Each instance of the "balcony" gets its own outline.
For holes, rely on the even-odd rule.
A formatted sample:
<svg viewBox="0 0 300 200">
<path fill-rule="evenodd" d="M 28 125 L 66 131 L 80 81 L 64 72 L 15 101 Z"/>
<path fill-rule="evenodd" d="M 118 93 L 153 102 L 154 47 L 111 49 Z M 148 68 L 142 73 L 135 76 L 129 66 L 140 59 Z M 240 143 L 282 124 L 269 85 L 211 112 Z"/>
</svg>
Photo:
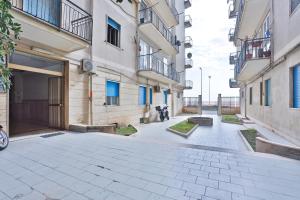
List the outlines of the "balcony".
<svg viewBox="0 0 300 200">
<path fill-rule="evenodd" d="M 187 48 L 191 48 L 193 45 L 193 41 L 191 36 L 186 36 L 185 38 L 184 47 Z"/>
<path fill-rule="evenodd" d="M 176 36 L 172 33 L 159 17 L 151 8 L 149 8 L 140 11 L 140 19 L 139 30 L 146 36 L 150 39 L 167 54 L 170 55 L 175 55 L 179 52 L 179 48 L 177 44 Z"/>
<path fill-rule="evenodd" d="M 237 15 L 236 6 L 235 5 L 235 1 L 234 1 L 230 3 L 228 13 L 229 19 L 235 18 Z"/>
<path fill-rule="evenodd" d="M 257 27 L 261 21 L 265 14 L 268 5 L 270 0 L 240 0 L 239 2 L 237 11 L 236 24 L 235 31 L 236 29 L 235 38 L 242 38 L 251 37 L 254 33 Z"/>
<path fill-rule="evenodd" d="M 270 58 L 272 53 L 271 50 L 271 45 L 270 38 L 263 38 L 259 39 L 256 39 L 244 41 L 242 45 L 242 49 L 238 57 L 235 68 L 236 68 L 237 78 L 238 81 L 246 81 L 257 75 L 266 67 L 270 64 Z"/>
<path fill-rule="evenodd" d="M 193 82 L 191 80 L 187 80 L 185 81 L 185 85 L 184 89 L 189 90 L 193 89 Z"/>
<path fill-rule="evenodd" d="M 185 28 L 189 28 L 192 27 L 192 19 L 190 15 L 185 15 L 185 19 L 184 24 Z"/>
<path fill-rule="evenodd" d="M 69 0 L 45 0 L 41 1 L 25 0 L 11 0 L 12 6 L 12 13 L 15 18 L 16 22 L 21 24 L 22 28 L 21 38 L 21 42 L 28 45 L 47 50 L 59 50 L 65 52 L 71 52 L 85 48 L 91 44 L 92 40 L 93 19 L 91 15 Z"/>
<path fill-rule="evenodd" d="M 180 75 L 176 70 L 175 66 L 172 64 L 165 63 L 163 60 L 153 55 L 143 55 L 139 56 L 139 61 L 137 69 L 139 75 L 144 77 L 147 78 L 158 81 L 161 81 L 167 84 L 171 83 L 176 84 L 174 83 L 178 84 L 180 81 Z"/>
<path fill-rule="evenodd" d="M 232 88 L 239 88 L 238 82 L 233 78 L 232 78 L 230 79 L 229 80 L 229 87 Z"/>
<path fill-rule="evenodd" d="M 236 29 L 232 28 L 229 30 L 228 37 L 229 42 L 233 42 L 235 39 L 235 30 Z"/>
<path fill-rule="evenodd" d="M 185 64 L 185 69 L 189 69 L 193 67 L 193 60 L 191 59 L 186 59 Z"/>
<path fill-rule="evenodd" d="M 231 65 L 235 65 L 239 56 L 239 52 L 233 52 L 235 53 L 230 53 L 229 60 L 229 64 Z"/>
<path fill-rule="evenodd" d="M 172 0 L 148 0 L 146 1 L 150 4 L 149 5 L 155 5 L 153 7 L 158 15 L 162 18 L 165 23 L 166 23 L 167 27 L 171 27 L 175 26 L 179 24 L 179 15 L 177 10 Z M 150 7 L 152 6 L 148 6 Z"/>
<path fill-rule="evenodd" d="M 191 1 L 192 0 L 184 0 L 184 3 L 185 9 L 190 8 L 192 4 Z"/>
</svg>

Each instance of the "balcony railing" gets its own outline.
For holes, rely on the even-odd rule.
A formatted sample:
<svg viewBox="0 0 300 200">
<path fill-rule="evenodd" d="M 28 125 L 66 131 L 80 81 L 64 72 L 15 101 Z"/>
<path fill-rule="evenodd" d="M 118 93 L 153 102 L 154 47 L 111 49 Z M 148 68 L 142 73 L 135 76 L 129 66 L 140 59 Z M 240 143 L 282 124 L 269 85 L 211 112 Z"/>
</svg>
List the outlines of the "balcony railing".
<svg viewBox="0 0 300 200">
<path fill-rule="evenodd" d="M 177 82 L 180 82 L 180 74 L 177 72 L 175 67 L 174 64 L 170 64 L 166 63 L 161 59 L 153 55 L 141 55 L 140 57 L 139 55 L 138 71 L 151 71 L 161 75 Z"/>
<path fill-rule="evenodd" d="M 193 82 L 190 80 L 186 80 L 185 83 L 185 89 L 192 89 L 193 87 Z"/>
<path fill-rule="evenodd" d="M 185 21 L 184 22 L 185 28 L 188 28 L 192 26 L 192 19 L 190 15 L 185 15 Z"/>
<path fill-rule="evenodd" d="M 228 14 L 229 18 L 230 19 L 235 18 L 237 15 L 237 13 L 234 3 L 231 3 L 229 6 Z"/>
<path fill-rule="evenodd" d="M 193 67 L 193 60 L 191 59 L 186 59 L 185 62 L 185 69 L 189 69 Z"/>
<path fill-rule="evenodd" d="M 177 51 L 178 53 L 179 49 L 179 48 L 177 44 L 177 39 L 176 37 L 163 22 L 160 18 L 152 9 L 153 8 L 147 8 L 139 11 L 140 17 L 140 24 L 151 23 L 154 25 L 154 26 L 163 36 Z"/>
<path fill-rule="evenodd" d="M 240 0 L 239 6 L 236 12 L 235 11 L 236 19 L 236 24 L 234 30 L 234 37 L 233 39 L 237 38 L 238 31 L 240 30 L 240 25 L 242 17 L 244 10 L 245 0 Z"/>
<path fill-rule="evenodd" d="M 192 4 L 192 1 L 191 3 L 192 0 L 184 0 L 184 3 L 185 9 L 190 8 Z"/>
<path fill-rule="evenodd" d="M 232 42 L 235 40 L 235 30 L 236 29 L 232 28 L 229 30 L 228 39 L 231 43 Z"/>
<path fill-rule="evenodd" d="M 241 52 L 233 52 L 235 53 L 230 53 L 229 60 L 229 64 L 231 65 L 235 65 L 239 56 L 239 53 Z"/>
<path fill-rule="evenodd" d="M 229 84 L 230 88 L 238 88 L 239 87 L 238 84 L 237 80 L 234 79 L 234 78 L 230 78 L 232 79 L 229 79 Z"/>
<path fill-rule="evenodd" d="M 70 33 L 90 43 L 91 43 L 92 39 L 92 34 L 93 22 L 92 15 L 87 12 L 72 2 L 68 0 L 10 0 L 11 4 L 14 9 L 19 11 L 40 21 L 60 30 Z"/>
<path fill-rule="evenodd" d="M 271 43 L 270 38 L 258 38 L 260 39 L 256 39 L 248 40 L 244 41 L 242 45 L 242 49 L 238 56 L 238 58 L 236 62 L 236 72 L 239 73 L 240 73 L 244 66 L 246 62 L 251 60 L 266 59 L 270 58 L 272 53 L 271 52 Z"/>
<path fill-rule="evenodd" d="M 193 41 L 191 36 L 187 36 L 186 35 L 184 44 L 185 48 L 191 48 L 193 45 Z"/>
</svg>

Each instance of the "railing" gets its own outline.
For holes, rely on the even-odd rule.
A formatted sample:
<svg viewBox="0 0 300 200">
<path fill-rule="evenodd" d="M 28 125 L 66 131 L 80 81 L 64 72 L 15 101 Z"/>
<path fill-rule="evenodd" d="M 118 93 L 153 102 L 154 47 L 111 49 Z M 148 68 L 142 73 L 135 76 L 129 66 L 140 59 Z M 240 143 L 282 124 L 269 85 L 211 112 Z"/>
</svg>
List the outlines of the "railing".
<svg viewBox="0 0 300 200">
<path fill-rule="evenodd" d="M 235 78 L 230 78 L 232 79 L 229 79 L 229 84 L 230 88 L 238 88 L 238 84 L 237 80 L 233 79 Z"/>
<path fill-rule="evenodd" d="M 231 19 L 237 16 L 237 12 L 236 12 L 234 3 L 231 3 L 229 6 L 228 14 L 229 18 L 230 19 Z"/>
<path fill-rule="evenodd" d="M 193 26 L 192 25 L 192 19 L 190 15 L 185 15 L 185 19 L 184 23 L 186 28 Z"/>
<path fill-rule="evenodd" d="M 221 109 L 222 114 L 239 114 L 240 112 L 240 97 L 222 97 L 221 100 L 222 104 L 221 105 L 222 111 Z"/>
<path fill-rule="evenodd" d="M 244 41 L 242 45 L 242 49 L 239 55 L 236 63 L 236 67 L 237 73 L 240 73 L 243 68 L 246 61 L 258 59 L 265 59 L 270 58 L 272 53 L 271 50 L 271 43 L 270 38 L 258 38 L 260 39 L 256 39 L 248 40 Z"/>
<path fill-rule="evenodd" d="M 192 0 L 184 0 L 185 9 L 189 8 L 189 6 L 190 8 L 192 4 Z"/>
<path fill-rule="evenodd" d="M 167 4 L 171 10 L 172 14 L 173 14 L 177 22 L 178 24 L 179 22 L 179 17 L 178 12 L 174 4 L 175 2 L 169 0 L 165 0 Z"/>
<path fill-rule="evenodd" d="M 185 68 L 192 68 L 193 66 L 193 60 L 191 59 L 186 59 L 185 62 Z"/>
<path fill-rule="evenodd" d="M 183 106 L 188 107 L 198 107 L 199 105 L 199 98 L 197 97 L 184 97 L 183 100 Z"/>
<path fill-rule="evenodd" d="M 240 0 L 239 6 L 237 11 L 236 12 L 236 23 L 235 27 L 234 38 L 237 38 L 238 31 L 240 30 L 240 24 L 244 10 L 245 2 L 245 0 Z"/>
<path fill-rule="evenodd" d="M 228 39 L 230 42 L 233 42 L 235 38 L 235 30 L 236 29 L 232 28 L 229 30 Z"/>
<path fill-rule="evenodd" d="M 186 80 L 185 83 L 185 88 L 188 89 L 192 89 L 193 87 L 193 82 L 190 80 Z"/>
<path fill-rule="evenodd" d="M 139 55 L 138 71 L 151 71 L 164 76 L 168 78 L 177 82 L 180 82 L 180 76 L 173 64 L 169 64 L 165 63 L 162 59 L 155 57 L 157 56 L 151 55 L 141 55 L 140 57 Z"/>
<path fill-rule="evenodd" d="M 152 9 L 153 8 L 147 8 L 139 11 L 140 17 L 140 24 L 151 23 L 156 27 L 156 28 L 162 35 L 177 51 L 178 53 L 179 49 L 179 48 L 177 44 L 177 39 L 176 37 L 163 22 L 160 18 Z"/>
<path fill-rule="evenodd" d="M 239 53 L 241 52 L 232 52 L 234 53 L 230 53 L 229 60 L 229 64 L 231 65 L 235 65 L 237 60 L 239 56 Z"/>
<path fill-rule="evenodd" d="M 193 41 L 191 36 L 186 36 L 185 39 L 185 46 L 188 47 L 192 47 L 193 45 Z"/>
<path fill-rule="evenodd" d="M 92 42 L 92 36 L 93 22 L 92 15 L 85 11 L 81 8 L 72 2 L 68 0 L 10 0 L 13 8 L 29 16 L 33 17 L 58 29 L 65 31 L 74 35 L 90 43 Z"/>
</svg>

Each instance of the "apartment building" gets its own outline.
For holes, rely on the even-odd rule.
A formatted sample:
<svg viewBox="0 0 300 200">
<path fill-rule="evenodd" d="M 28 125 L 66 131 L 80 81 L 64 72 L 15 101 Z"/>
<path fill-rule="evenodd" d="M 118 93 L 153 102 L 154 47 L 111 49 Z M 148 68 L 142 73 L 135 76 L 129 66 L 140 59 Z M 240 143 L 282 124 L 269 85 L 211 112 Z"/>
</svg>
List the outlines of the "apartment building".
<svg viewBox="0 0 300 200">
<path fill-rule="evenodd" d="M 185 27 L 191 26 L 191 18 L 185 18 L 185 9 L 192 5 L 189 1 L 149 0 L 145 1 L 131 0 L 125 0 L 121 3 L 111 0 L 11 0 L 12 6 L 12 13 L 16 21 L 22 25 L 21 40 L 17 41 L 17 50 L 9 59 L 8 66 L 12 71 L 12 86 L 9 92 L 0 92 L 0 122 L 12 137 L 34 131 L 49 129 L 68 129 L 70 124 L 82 124 L 105 125 L 115 123 L 123 125 L 139 123 L 145 118 L 155 122 L 157 115 L 155 109 L 157 105 L 167 104 L 173 116 L 181 112 L 182 103 L 182 90 L 191 88 L 191 84 L 185 80 L 186 56 L 186 48 L 192 47 L 192 40 L 185 42 Z"/>
<path fill-rule="evenodd" d="M 236 20 L 235 28 L 231 29 L 229 33 L 229 40 L 233 42 L 237 48 L 237 52 L 230 54 L 229 63 L 235 66 L 235 75 L 233 79 L 230 79 L 230 86 L 234 88 L 240 88 L 241 104 L 241 109 L 242 115 L 270 129 L 296 144 L 300 145 L 300 128 L 299 124 L 300 118 L 300 47 L 300 30 L 299 26 L 300 22 L 300 0 L 230 0 L 229 17 Z"/>
</svg>

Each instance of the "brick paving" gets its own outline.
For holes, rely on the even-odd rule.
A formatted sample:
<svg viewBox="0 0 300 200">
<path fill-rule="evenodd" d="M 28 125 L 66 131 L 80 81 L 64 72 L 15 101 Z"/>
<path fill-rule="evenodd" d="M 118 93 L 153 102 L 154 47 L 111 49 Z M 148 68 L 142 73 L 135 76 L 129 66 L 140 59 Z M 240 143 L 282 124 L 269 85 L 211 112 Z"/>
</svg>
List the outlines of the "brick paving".
<svg viewBox="0 0 300 200">
<path fill-rule="evenodd" d="M 106 135 L 98 133 L 80 134 L 65 133 L 66 134 L 48 138 L 36 137 L 12 142 L 7 150 L 0 152 L 0 200 L 20 199 L 25 200 L 92 200 L 209 200 L 300 200 L 300 162 L 276 156 L 254 153 L 229 152 L 196 148 L 191 148 L 168 144 L 163 144 L 123 137 Z"/>
</svg>

